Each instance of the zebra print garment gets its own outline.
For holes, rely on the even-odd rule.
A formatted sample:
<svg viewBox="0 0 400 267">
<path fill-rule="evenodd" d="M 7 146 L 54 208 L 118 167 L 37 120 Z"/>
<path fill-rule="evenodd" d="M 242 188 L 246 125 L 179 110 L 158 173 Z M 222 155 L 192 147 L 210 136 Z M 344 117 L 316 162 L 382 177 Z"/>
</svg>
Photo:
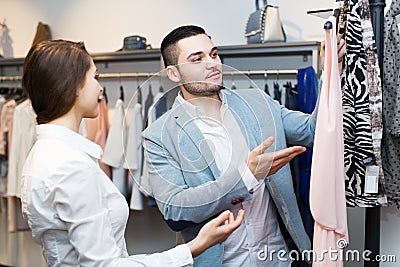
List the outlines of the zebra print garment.
<svg viewBox="0 0 400 267">
<path fill-rule="evenodd" d="M 400 209 L 400 34 L 398 26 L 397 28 L 396 16 L 400 15 L 400 0 L 393 0 L 389 9 L 385 16 L 384 33 L 384 53 L 383 68 L 384 74 L 383 85 L 383 116 L 384 126 L 382 150 L 382 157 L 385 180 L 385 192 L 388 198 L 389 204 L 394 204 Z"/>
<path fill-rule="evenodd" d="M 371 207 L 379 205 L 378 201 L 380 194 L 368 194 L 364 192 L 366 167 L 376 163 L 373 147 L 373 141 L 371 131 L 370 106 L 370 102 L 366 51 L 363 44 L 363 31 L 366 19 L 364 16 L 362 0 L 349 0 L 345 40 L 346 41 L 347 51 L 344 61 L 344 66 L 341 79 L 343 99 L 343 118 L 345 167 L 346 179 L 345 183 L 346 195 L 346 202 L 347 206 Z"/>
<path fill-rule="evenodd" d="M 382 118 L 382 91 L 380 71 L 373 29 L 371 19 L 371 15 L 369 3 L 369 0 L 362 0 L 362 15 L 361 19 L 363 42 L 363 46 L 365 50 L 367 63 L 366 67 L 367 71 L 367 77 L 369 93 L 370 112 L 373 150 L 375 158 L 376 164 L 379 168 L 379 181 L 382 186 L 384 183 L 384 176 L 382 167 L 381 148 L 382 135 L 383 131 Z"/>
</svg>

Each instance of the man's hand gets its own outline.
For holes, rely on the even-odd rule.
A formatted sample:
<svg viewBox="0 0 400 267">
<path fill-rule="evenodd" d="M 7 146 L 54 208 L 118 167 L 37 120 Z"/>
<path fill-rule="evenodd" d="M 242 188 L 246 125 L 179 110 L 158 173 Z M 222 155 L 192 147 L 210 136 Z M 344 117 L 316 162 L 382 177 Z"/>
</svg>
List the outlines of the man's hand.
<svg viewBox="0 0 400 267">
<path fill-rule="evenodd" d="M 264 178 L 277 172 L 281 168 L 289 162 L 295 157 L 300 154 L 307 150 L 303 147 L 299 146 L 295 146 L 284 149 L 279 151 L 264 153 L 264 151 L 272 145 L 275 139 L 271 136 L 265 140 L 258 146 L 250 152 L 247 162 L 248 167 L 258 181 Z"/>
<path fill-rule="evenodd" d="M 217 218 L 215 218 L 203 226 L 200 231 L 196 238 L 191 241 L 187 243 L 191 251 L 193 258 L 198 256 L 210 247 L 211 247 L 226 240 L 233 231 L 239 227 L 244 217 L 244 210 L 239 210 L 237 217 L 234 219 L 233 213 L 227 210 L 220 214 Z M 224 223 L 224 225 L 220 224 Z"/>
<path fill-rule="evenodd" d="M 340 39 L 337 45 L 338 49 L 338 60 L 339 74 L 341 74 L 342 70 L 343 63 L 343 59 L 346 52 L 346 47 L 344 39 Z M 323 41 L 321 44 L 320 53 L 320 57 L 322 69 L 324 69 L 325 50 L 325 44 Z"/>
</svg>

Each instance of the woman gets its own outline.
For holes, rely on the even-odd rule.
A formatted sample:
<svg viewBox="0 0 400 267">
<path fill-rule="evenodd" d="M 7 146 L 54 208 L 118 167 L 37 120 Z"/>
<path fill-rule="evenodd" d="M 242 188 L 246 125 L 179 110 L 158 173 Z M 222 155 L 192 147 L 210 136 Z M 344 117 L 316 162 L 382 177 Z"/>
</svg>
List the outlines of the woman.
<svg viewBox="0 0 400 267">
<path fill-rule="evenodd" d="M 29 224 L 34 238 L 43 248 L 43 254 L 49 266 L 185 266 L 193 264 L 193 259 L 208 248 L 225 240 L 240 224 L 243 218 L 242 210 L 235 220 L 231 212 L 226 211 L 204 226 L 197 237 L 190 242 L 162 253 L 128 256 L 125 243 L 124 232 L 129 213 L 126 201 L 99 167 L 98 160 L 102 153 L 100 147 L 78 134 L 78 131 L 82 118 L 95 118 L 98 114 L 98 100 L 102 98 L 102 88 L 98 82 L 98 74 L 92 59 L 81 42 L 77 43 L 63 40 L 50 40 L 38 44 L 32 47 L 25 60 L 22 84 L 30 99 L 37 116 L 37 128 L 38 138 L 25 163 L 22 177 L 21 194 L 23 213 Z"/>
</svg>

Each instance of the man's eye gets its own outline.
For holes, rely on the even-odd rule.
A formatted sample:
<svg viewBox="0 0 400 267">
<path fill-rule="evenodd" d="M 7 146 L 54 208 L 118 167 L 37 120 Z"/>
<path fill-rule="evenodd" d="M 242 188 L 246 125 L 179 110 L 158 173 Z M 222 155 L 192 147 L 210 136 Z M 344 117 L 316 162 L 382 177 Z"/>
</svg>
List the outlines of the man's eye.
<svg viewBox="0 0 400 267">
<path fill-rule="evenodd" d="M 93 77 L 97 80 L 99 80 L 99 74 L 97 74 Z"/>
<path fill-rule="evenodd" d="M 192 59 L 192 62 L 200 62 L 201 61 L 201 57 L 196 57 Z"/>
<path fill-rule="evenodd" d="M 211 54 L 211 57 L 214 58 L 218 57 L 218 52 L 215 52 Z"/>
</svg>

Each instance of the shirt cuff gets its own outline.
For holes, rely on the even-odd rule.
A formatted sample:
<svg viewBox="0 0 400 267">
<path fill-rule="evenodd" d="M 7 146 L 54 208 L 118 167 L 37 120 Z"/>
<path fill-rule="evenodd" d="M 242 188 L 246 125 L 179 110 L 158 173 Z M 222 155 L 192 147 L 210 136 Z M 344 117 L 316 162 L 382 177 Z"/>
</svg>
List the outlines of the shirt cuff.
<svg viewBox="0 0 400 267">
<path fill-rule="evenodd" d="M 193 266 L 193 259 L 189 246 L 186 244 L 181 244 L 183 245 L 179 245 L 169 250 L 173 256 L 175 260 L 174 261 L 176 264 L 176 266 Z"/>
<path fill-rule="evenodd" d="M 245 185 L 249 192 L 253 192 L 257 189 L 258 189 L 261 184 L 263 180 L 263 179 L 259 181 L 255 178 L 253 174 L 247 166 L 247 165 L 244 164 L 241 171 L 242 175 L 242 179 Z"/>
</svg>

